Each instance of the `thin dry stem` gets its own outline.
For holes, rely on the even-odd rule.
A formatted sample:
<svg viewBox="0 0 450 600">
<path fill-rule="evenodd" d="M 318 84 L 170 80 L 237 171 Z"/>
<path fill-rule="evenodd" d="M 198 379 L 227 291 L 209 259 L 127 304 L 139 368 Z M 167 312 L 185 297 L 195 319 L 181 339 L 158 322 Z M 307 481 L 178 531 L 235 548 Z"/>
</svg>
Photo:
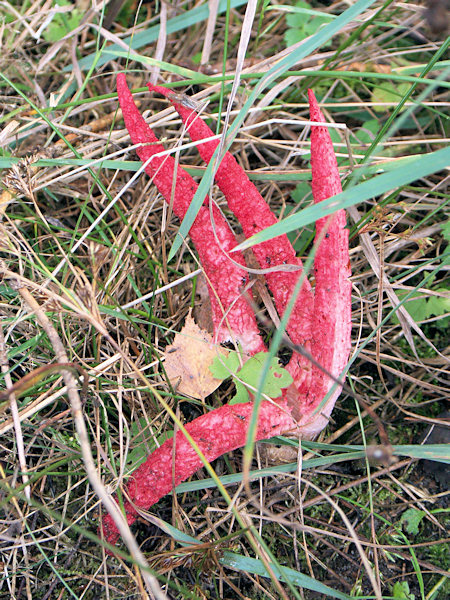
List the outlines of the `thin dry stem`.
<svg viewBox="0 0 450 600">
<path fill-rule="evenodd" d="M 158 600 L 164 600 L 165 596 L 162 591 L 156 578 L 147 571 L 148 565 L 120 510 L 107 491 L 99 478 L 91 450 L 89 438 L 84 419 L 82 403 L 74 376 L 70 371 L 62 370 L 62 376 L 67 388 L 67 393 L 70 403 L 73 417 L 78 435 L 84 464 L 88 478 L 93 488 L 108 512 L 113 518 L 133 558 L 140 567 L 144 569 L 143 576 L 150 592 Z M 58 362 L 69 363 L 68 356 L 56 330 L 45 313 L 29 291 L 24 286 L 18 286 L 18 292 L 26 304 L 35 315 L 37 320 L 47 335 L 54 350 Z"/>
</svg>

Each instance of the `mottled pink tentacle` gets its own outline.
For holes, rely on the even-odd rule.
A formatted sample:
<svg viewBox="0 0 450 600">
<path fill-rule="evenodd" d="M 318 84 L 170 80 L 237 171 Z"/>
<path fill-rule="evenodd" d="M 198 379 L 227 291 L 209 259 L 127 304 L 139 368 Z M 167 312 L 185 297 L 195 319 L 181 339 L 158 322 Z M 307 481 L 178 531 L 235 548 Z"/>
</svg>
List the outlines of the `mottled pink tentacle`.
<svg viewBox="0 0 450 600">
<path fill-rule="evenodd" d="M 202 467 L 203 463 L 183 433 L 179 431 L 176 436 L 176 452 L 173 456 L 173 439 L 168 440 L 150 455 L 148 459 L 134 472 L 127 485 L 127 496 L 132 500 L 124 502 L 128 523 L 132 524 L 138 516 L 136 508 L 147 510 L 162 497 L 167 494 L 177 485 L 189 477 Z M 189 434 L 193 438 L 206 459 L 210 462 L 222 455 L 245 445 L 248 428 L 254 406 L 252 402 L 230 406 L 225 405 L 197 418 L 185 426 Z M 278 435 L 295 428 L 295 423 L 284 401 L 277 405 L 264 400 L 260 407 L 256 440 L 266 439 Z M 103 533 L 108 543 L 115 544 L 119 537 L 119 532 L 112 518 L 107 514 L 102 520 Z M 172 465 L 175 470 L 173 476 Z"/>
<path fill-rule="evenodd" d="M 299 329 L 290 334 L 293 341 L 307 345 L 311 339 L 311 351 L 316 361 L 335 376 L 339 375 L 346 365 L 350 349 L 351 308 L 348 236 L 344 211 L 338 211 L 334 216 L 318 220 L 316 241 L 319 245 L 315 258 L 316 287 L 313 310 L 311 290 L 306 282 L 301 294 L 307 307 L 295 305 L 290 325 Z M 173 440 L 168 440 L 135 471 L 127 486 L 126 516 L 130 525 L 137 517 L 136 508 L 147 509 L 202 466 L 202 462 L 183 433 L 176 434 L 176 453 L 173 457 Z M 324 427 L 340 390 L 336 390 L 325 406 L 315 411 L 334 383 L 319 367 L 313 367 L 311 384 L 306 396 L 292 385 L 277 404 L 261 402 L 256 440 L 291 431 L 303 436 L 314 436 Z M 208 462 L 245 444 L 248 426 L 254 406 L 250 402 L 233 406 L 224 406 L 198 418 L 185 426 Z M 240 287 L 227 259 L 222 267 L 223 253 L 211 248 L 215 243 L 207 209 L 203 206 L 190 232 L 204 267 L 224 306 L 231 306 Z M 313 127 L 311 149 L 314 201 L 319 202 L 341 191 L 339 175 L 329 134 L 325 127 Z M 175 213 L 182 219 L 195 192 L 195 183 L 181 169 L 177 171 L 175 191 L 173 187 L 174 161 L 168 158 L 155 158 L 146 170 L 167 200 L 172 199 Z M 118 90 L 126 125 L 134 143 L 153 144 L 140 147 L 138 153 L 143 162 L 163 149 L 136 109 L 123 76 L 118 76 Z M 275 223 L 275 218 L 259 195 L 254 197 L 248 178 L 240 190 L 241 200 L 250 199 L 249 206 L 255 212 L 262 211 L 262 217 L 251 218 L 249 211 L 238 215 L 231 205 L 239 200 L 226 183 L 226 172 L 221 172 L 218 181 L 247 236 Z M 261 344 L 254 319 L 248 319 L 246 303 L 237 315 L 230 309 L 229 321 L 235 336 L 243 343 L 244 349 L 254 352 L 254 346 Z M 266 259 L 270 255 L 270 265 L 279 264 L 282 256 L 291 264 L 298 264 L 286 238 L 278 247 L 270 241 L 259 258 L 261 266 L 268 266 Z M 298 277 L 296 273 L 275 273 L 287 286 L 282 290 L 272 289 L 278 309 L 283 313 Z M 236 241 L 217 210 L 214 217 L 224 249 L 231 249 Z M 103 534 L 110 543 L 115 544 L 120 533 L 108 514 L 102 521 Z M 228 166 L 234 188 L 242 176 L 241 168 L 227 154 L 218 169 Z M 309 91 L 311 119 L 317 122 L 324 121 L 313 94 Z M 223 273 L 230 279 L 230 290 L 224 292 L 225 283 Z M 299 414 L 302 427 L 298 430 L 296 418 Z M 214 144 L 209 151 L 209 161 L 215 148 Z M 250 322 L 251 336 L 245 335 Z M 214 326 L 219 327 L 220 318 L 216 318 Z M 205 131 L 199 139 L 212 133 Z M 304 379 L 299 385 L 300 391 L 304 385 Z M 189 119 L 190 114 L 181 117 Z"/>
<path fill-rule="evenodd" d="M 210 287 L 210 295 L 216 336 L 219 342 L 234 339 L 240 342 L 249 354 L 265 350 L 249 300 L 251 294 L 244 295 L 241 291 L 245 287 L 247 271 L 233 264 L 223 251 L 228 252 L 237 245 L 234 235 L 217 207 L 213 206 L 214 230 L 208 207 L 202 206 L 190 231 L 190 236 L 196 248 Z M 152 157 L 151 161 L 146 164 L 145 170 L 167 202 L 173 202 L 173 211 L 182 221 L 197 189 L 197 185 L 190 175 L 176 165 L 172 156 L 154 157 L 155 154 L 164 152 L 164 148 L 140 114 L 129 91 L 124 74 L 118 74 L 117 79 L 117 89 L 124 120 L 133 144 L 144 144 L 135 150 L 144 164 Z M 245 268 L 245 262 L 242 254 L 235 253 L 232 258 Z M 231 324 L 232 337 L 227 323 Z M 176 168 L 176 178 L 173 177 Z M 225 312 L 227 319 L 223 320 Z"/>
<path fill-rule="evenodd" d="M 233 156 L 228 152 L 224 155 L 215 175 L 215 181 L 225 196 L 229 207 L 241 224 L 244 235 L 248 238 L 276 223 L 277 219 L 262 196 Z M 265 278 L 273 296 L 278 313 L 282 316 L 288 304 L 301 273 L 302 262 L 297 256 L 286 235 L 282 235 L 272 240 L 256 245 L 252 249 L 262 269 L 286 265 L 295 265 L 301 268 L 297 272 L 277 271 L 265 274 Z M 149 89 L 160 93 L 170 100 L 182 119 L 192 140 L 198 142 L 197 148 L 203 160 L 209 163 L 219 143 L 217 140 L 201 141 L 215 135 L 197 113 L 178 102 L 170 89 L 148 84 Z M 286 329 L 293 343 L 304 346 L 306 350 L 310 351 L 312 317 L 313 309 L 313 296 L 308 279 L 306 278 L 298 294 L 296 302 Z M 311 381 L 311 363 L 307 358 L 295 353 L 288 366 L 300 396 L 307 393 Z"/>
<path fill-rule="evenodd" d="M 315 281 L 316 280 L 312 329 L 313 333 L 312 354 L 315 360 L 328 372 L 338 377 L 347 364 L 351 347 L 351 293 L 349 247 L 345 210 L 340 210 L 330 216 L 319 219 L 316 223 L 316 243 L 319 243 L 314 262 Z M 314 202 L 318 203 L 341 192 L 342 188 L 336 158 L 330 136 L 327 127 L 311 126 L 311 151 L 312 187 Z M 303 434 L 315 435 L 325 427 L 341 388 L 337 388 L 327 402 L 316 415 L 310 416 L 325 397 L 334 383 L 320 368 L 313 366 L 313 377 L 304 408 L 306 415 L 300 422 Z M 325 121 L 312 90 L 308 90 L 311 120 L 321 123 Z"/>
</svg>

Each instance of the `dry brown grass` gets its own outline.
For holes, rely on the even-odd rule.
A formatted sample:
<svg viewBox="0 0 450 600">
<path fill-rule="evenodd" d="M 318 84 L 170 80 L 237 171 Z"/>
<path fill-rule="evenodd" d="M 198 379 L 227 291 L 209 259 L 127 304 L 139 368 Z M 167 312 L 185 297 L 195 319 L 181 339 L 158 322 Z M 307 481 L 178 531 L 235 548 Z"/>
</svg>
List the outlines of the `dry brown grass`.
<svg viewBox="0 0 450 600">
<path fill-rule="evenodd" d="M 55 3 L 39 0 L 32 3 L 2 3 L 5 20 L 1 38 L 3 190 L 0 202 L 0 298 L 2 367 L 7 388 L 36 369 L 58 362 L 71 363 L 88 374 L 88 391 L 77 407 L 78 382 L 71 371 L 48 372 L 22 395 L 3 403 L 0 424 L 1 534 L 2 598 L 147 598 L 241 598 L 318 597 L 318 593 L 245 572 L 242 566 L 231 570 L 231 553 L 256 556 L 215 486 L 164 498 L 132 532 L 126 541 L 135 562 L 148 562 L 155 576 L 125 560 L 107 557 L 96 536 L 100 504 L 122 485 L 136 451 L 144 455 L 158 437 L 174 427 L 158 400 L 159 396 L 187 422 L 204 411 L 201 403 L 178 396 L 165 381 L 160 362 L 163 350 L 181 328 L 191 304 L 208 324 L 205 302 L 192 292 L 198 261 L 186 244 L 170 264 L 166 259 L 179 227 L 144 174 L 131 183 L 127 160 L 136 160 L 116 106 L 115 73 L 127 68 L 130 87 L 139 88 L 155 73 L 152 67 L 112 56 L 88 76 L 78 66 L 79 59 L 94 52 L 103 3 L 107 17 L 115 2 L 76 2 L 83 15 L 80 27 L 59 41 L 35 40 Z M 447 563 L 445 516 L 447 508 L 446 467 L 442 462 L 436 477 L 433 467 L 398 452 L 393 457 L 389 445 L 421 444 L 427 426 L 439 422 L 448 390 L 448 354 L 444 315 L 411 315 L 394 299 L 415 288 L 422 298 L 441 299 L 448 295 L 448 260 L 442 227 L 448 195 L 448 172 L 441 171 L 351 210 L 354 344 L 356 355 L 348 377 L 353 389 L 380 419 L 367 414 L 349 394 L 342 394 L 320 448 L 306 445 L 300 461 L 296 448 L 259 446 L 253 468 L 290 463 L 293 468 L 251 482 L 252 498 L 238 484 L 228 484 L 235 506 L 280 563 L 344 593 L 365 597 L 375 595 L 355 544 L 355 538 L 370 562 L 379 595 L 392 596 L 395 582 L 407 582 L 416 600 L 444 598 Z M 246 122 L 231 150 L 280 217 L 293 209 L 293 188 L 308 178 L 305 88 L 318 88 L 330 120 L 348 124 L 353 160 L 358 164 L 368 147 L 355 137 L 371 117 L 379 130 L 399 100 L 395 99 L 380 112 L 371 95 L 388 66 L 393 77 L 418 74 L 444 43 L 432 35 L 416 4 L 393 3 L 368 23 L 383 4 L 377 2 L 363 13 L 364 30 L 351 41 L 357 25 L 345 26 L 330 46 L 313 52 L 287 77 L 277 79 L 275 92 L 261 95 Z M 239 111 L 257 76 L 275 64 L 284 52 L 285 17 L 275 10 L 264 13 L 261 23 L 245 20 L 243 8 L 233 9 L 228 27 L 223 14 L 166 36 L 140 49 L 141 55 L 157 57 L 174 66 L 201 71 L 191 58 L 201 54 L 206 74 L 221 72 L 226 31 L 229 39 L 226 70 L 243 76 L 231 117 Z M 371 158 L 373 169 L 407 156 L 436 150 L 447 144 L 448 87 L 438 86 Z M 180 140 L 181 124 L 164 101 L 141 94 L 140 109 L 169 148 Z M 133 11 L 112 20 L 109 37 L 117 42 L 160 23 L 154 2 L 142 4 L 135 24 Z M 205 110 L 212 115 L 231 92 L 212 79 L 181 90 L 210 105 Z M 363 452 L 342 461 L 350 445 L 384 444 L 382 461 L 365 462 Z M 242 453 L 238 451 L 213 464 L 218 477 L 241 472 Z M 196 547 L 184 549 L 160 528 L 159 518 L 198 540 Z M 162 3 L 168 21 L 184 11 L 189 15 L 194 2 Z M 244 63 L 238 63 L 239 37 L 249 26 L 252 34 Z M 203 173 L 195 148 L 181 153 L 181 163 Z M 409 508 L 421 519 L 417 533 L 410 532 L 400 520 Z M 228 401 L 233 388 L 226 383 L 206 403 L 217 406 Z M 308 254 L 308 234 L 297 235 L 298 249 Z M 180 82 L 179 75 L 162 70 L 159 81 Z M 336 145 L 339 156 L 348 157 L 344 136 Z M 325 66 L 336 74 L 325 80 L 316 76 Z M 298 210 L 310 201 L 302 187 Z M 399 317 L 382 321 L 395 304 Z M 150 291 L 155 295 L 140 304 L 133 301 Z M 350 39 L 350 46 L 337 55 L 338 44 Z M 329 458 L 310 469 L 317 454 Z M 430 80 L 442 73 L 445 65 L 428 74 Z M 420 79 L 414 101 L 427 84 Z M 349 173 L 348 160 L 342 167 L 343 176 Z M 21 159 L 11 167 L 10 156 Z"/>
</svg>

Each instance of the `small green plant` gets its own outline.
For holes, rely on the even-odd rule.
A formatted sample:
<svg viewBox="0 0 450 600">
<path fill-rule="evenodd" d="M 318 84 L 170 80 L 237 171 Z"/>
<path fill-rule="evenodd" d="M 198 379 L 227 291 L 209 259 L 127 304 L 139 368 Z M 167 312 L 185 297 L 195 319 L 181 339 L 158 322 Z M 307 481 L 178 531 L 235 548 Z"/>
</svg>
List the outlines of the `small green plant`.
<svg viewBox="0 0 450 600">
<path fill-rule="evenodd" d="M 375 103 L 372 109 L 377 112 L 385 112 L 391 109 L 391 106 L 381 106 L 376 104 L 378 103 L 391 104 L 395 106 L 408 91 L 410 87 L 408 83 L 400 83 L 396 84 L 389 82 L 383 82 L 383 84 L 375 87 L 373 89 L 371 97 L 371 102 Z M 404 110 L 407 107 L 403 107 Z"/>
<path fill-rule="evenodd" d="M 152 431 L 148 427 L 148 422 L 146 418 L 142 417 L 137 422 L 133 422 L 131 427 L 132 441 L 132 447 L 128 454 L 126 463 L 128 468 L 131 470 L 135 469 L 146 460 L 148 453 L 161 445 L 167 440 L 173 438 L 174 430 L 170 430 L 156 437 L 156 441 Z"/>
<path fill-rule="evenodd" d="M 322 26 L 330 22 L 334 17 L 331 15 L 322 14 L 318 11 L 311 10 L 311 5 L 307 2 L 300 0 L 292 7 L 286 17 L 287 28 L 283 38 L 288 47 L 314 34 Z M 330 46 L 329 42 L 323 46 Z"/>
<path fill-rule="evenodd" d="M 434 316 L 441 316 L 450 312 L 450 299 L 448 295 L 449 290 L 444 287 L 438 287 L 434 291 L 445 294 L 445 296 L 432 296 L 427 298 L 420 295 L 415 296 L 405 304 L 405 307 L 416 322 L 420 322 Z M 436 322 L 436 327 L 447 329 L 450 319 L 446 318 Z M 400 293 L 398 297 L 402 297 Z"/>
<path fill-rule="evenodd" d="M 413 508 L 410 508 L 404 512 L 401 517 L 400 522 L 404 527 L 407 532 L 413 535 L 417 535 L 419 532 L 419 526 L 422 520 L 426 513 L 424 511 Z"/>
<path fill-rule="evenodd" d="M 369 119 L 364 121 L 361 126 L 357 131 L 355 135 L 361 144 L 365 144 L 370 145 L 373 141 L 379 129 L 379 124 L 377 119 Z"/>
<path fill-rule="evenodd" d="M 78 27 L 83 17 L 83 12 L 73 6 L 73 3 L 68 0 L 55 0 L 55 6 L 63 9 L 54 14 L 53 18 L 43 33 L 43 37 L 46 41 L 51 43 L 59 41 L 66 35 Z M 68 9 L 64 11 L 64 7 L 68 7 Z"/>
<path fill-rule="evenodd" d="M 406 309 L 416 322 L 421 322 L 434 316 L 439 317 L 450 314 L 450 290 L 446 282 L 439 282 L 438 287 L 432 287 L 435 277 L 428 279 L 428 288 L 439 294 L 426 297 L 421 292 L 417 291 L 406 301 L 405 306 Z M 435 325 L 438 329 L 447 331 L 450 321 L 448 316 L 436 321 Z M 442 235 L 446 242 L 450 242 L 450 223 L 446 222 L 442 227 Z M 399 290 L 398 295 L 400 299 L 406 296 L 409 292 Z M 441 265 L 448 264 L 448 257 L 441 259 Z M 396 316 L 393 320 L 397 320 Z"/>
<path fill-rule="evenodd" d="M 394 598 L 398 600 L 415 600 L 415 595 L 410 592 L 409 584 L 405 581 L 401 582 L 396 582 L 393 587 L 393 591 L 392 593 Z"/>
<path fill-rule="evenodd" d="M 227 358 L 217 356 L 210 370 L 215 378 L 224 380 L 232 377 L 236 387 L 236 393 L 230 402 L 230 404 L 244 403 L 250 401 L 247 385 L 252 389 L 258 389 L 263 367 L 267 358 L 268 353 L 262 352 L 256 354 L 244 363 L 240 369 L 240 360 L 237 352 L 230 352 Z M 275 357 L 271 361 L 269 369 L 262 388 L 262 393 L 271 398 L 277 398 L 281 396 L 282 389 L 287 387 L 294 381 L 286 369 L 280 366 L 279 360 Z"/>
</svg>

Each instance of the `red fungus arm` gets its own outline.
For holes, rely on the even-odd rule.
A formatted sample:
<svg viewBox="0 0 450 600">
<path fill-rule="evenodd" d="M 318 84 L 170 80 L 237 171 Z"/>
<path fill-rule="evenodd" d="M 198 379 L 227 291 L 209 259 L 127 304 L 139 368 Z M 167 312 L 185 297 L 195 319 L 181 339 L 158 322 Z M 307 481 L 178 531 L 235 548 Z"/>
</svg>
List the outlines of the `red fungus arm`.
<svg viewBox="0 0 450 600">
<path fill-rule="evenodd" d="M 173 439 L 168 440 L 150 455 L 146 462 L 135 471 L 127 485 L 127 495 L 129 499 L 124 503 L 128 523 L 132 524 L 138 516 L 137 509 L 148 509 L 177 485 L 189 477 L 202 467 L 203 463 L 183 433 L 179 431 L 176 436 L 176 450 L 174 459 L 173 452 Z M 206 459 L 210 462 L 222 455 L 245 445 L 248 427 L 254 407 L 253 402 L 243 404 L 225 405 L 199 417 L 185 426 L 188 432 L 199 447 Z M 256 440 L 269 438 L 295 428 L 295 424 L 284 402 L 279 405 L 264 401 L 260 407 Z M 105 538 L 109 543 L 114 544 L 118 541 L 119 531 L 109 514 L 102 519 L 102 527 Z M 173 477 L 172 465 L 175 469 Z"/>
<path fill-rule="evenodd" d="M 250 303 L 240 290 L 245 287 L 246 279 L 245 263 L 242 254 L 233 253 L 233 259 L 244 267 L 241 270 L 225 254 L 238 244 L 226 221 L 218 209 L 213 205 L 214 230 L 211 221 L 210 211 L 206 206 L 202 206 L 190 231 L 190 236 L 196 248 L 209 285 L 214 325 L 218 343 L 232 339 L 239 341 L 250 354 L 265 350 Z M 181 168 L 177 166 L 172 156 L 154 156 L 159 153 L 164 152 L 164 148 L 140 114 L 135 104 L 124 74 L 118 74 L 117 79 L 117 89 L 124 120 L 133 144 L 144 144 L 136 149 L 139 158 L 146 164 L 145 171 L 153 180 L 158 189 L 168 203 L 173 202 L 173 211 L 182 221 L 197 189 L 195 181 Z"/>
<path fill-rule="evenodd" d="M 317 225 L 319 247 L 315 259 L 316 285 L 313 317 L 310 310 L 301 318 L 297 312 L 296 319 L 307 321 L 299 325 L 303 331 L 311 331 L 313 336 L 312 351 L 314 358 L 326 369 L 337 377 L 346 365 L 350 348 L 350 313 L 351 303 L 349 275 L 348 240 L 344 211 L 339 211 L 333 217 L 320 220 Z M 202 466 L 202 462 L 182 432 L 178 432 L 176 438 L 176 456 L 173 462 L 173 440 L 168 440 L 137 469 L 127 486 L 128 499 L 125 504 L 127 519 L 131 525 L 137 518 L 136 508 L 147 509 Z M 340 390 L 338 389 L 319 412 L 313 414 L 333 383 L 320 369 L 314 367 L 312 381 L 305 400 L 298 392 L 293 404 L 290 397 L 294 390 L 290 388 L 278 404 L 261 402 L 256 439 L 258 440 L 295 430 L 298 435 L 313 436 L 323 429 Z M 244 445 L 253 408 L 253 402 L 231 406 L 224 406 L 194 420 L 185 427 L 208 461 Z M 325 127 L 315 127 L 312 132 L 311 153 L 314 201 L 318 202 L 341 191 L 340 180 L 331 140 Z M 126 124 L 134 143 L 157 143 L 156 139 L 139 114 L 124 80 L 120 82 L 118 77 L 119 96 Z M 173 163 L 169 163 L 169 170 L 165 169 L 165 159 L 147 170 L 163 194 L 172 194 Z M 177 172 L 176 188 L 173 194 L 175 212 L 183 217 L 183 208 L 193 195 L 191 182 Z M 115 544 L 119 536 L 118 530 L 108 514 L 102 521 L 103 534 L 110 543 Z M 313 95 L 310 91 L 311 120 L 324 121 Z M 163 149 L 160 145 L 153 145 L 150 153 L 145 152 L 148 146 L 141 147 L 139 155 L 142 161 Z M 298 423 L 289 412 L 296 401 L 301 411 L 301 429 L 297 429 Z M 200 232 L 211 237 L 205 239 L 205 245 L 210 247 L 213 236 L 201 220 Z M 204 260 L 209 261 L 208 248 L 197 247 L 200 257 L 205 254 Z M 157 174 L 158 167 L 170 184 L 164 180 L 158 185 Z M 183 198 L 179 198 L 180 189 L 187 195 Z"/>
<path fill-rule="evenodd" d="M 316 282 L 312 326 L 313 335 L 312 346 L 312 356 L 325 370 L 338 377 L 347 364 L 351 347 L 351 293 L 349 247 L 345 210 L 339 210 L 335 214 L 316 221 L 316 240 L 319 244 L 315 257 L 314 268 Z M 318 203 L 341 192 L 342 188 L 336 158 L 330 136 L 327 127 L 311 126 L 311 151 L 312 187 L 314 202 Z M 313 384 L 310 388 L 305 405 L 306 416 L 301 420 L 303 434 L 314 436 L 326 426 L 328 418 L 341 391 L 339 386 L 316 415 L 310 416 L 325 397 L 334 383 L 320 368 L 313 366 Z M 308 90 L 311 120 L 320 123 L 325 121 L 312 90 Z"/>
<path fill-rule="evenodd" d="M 277 219 L 266 202 L 231 153 L 226 152 L 215 174 L 215 181 L 225 196 L 229 207 L 241 224 L 244 235 L 248 238 L 276 223 Z M 209 163 L 219 143 L 218 140 L 202 141 L 214 134 L 197 113 L 178 102 L 170 89 L 148 84 L 149 90 L 159 92 L 170 100 L 182 119 L 192 140 L 200 143 L 197 148 L 203 160 Z M 312 335 L 311 327 L 313 308 L 313 296 L 308 279 L 306 277 L 299 293 L 290 319 L 286 329 L 293 343 L 304 346 L 306 350 L 311 351 L 310 342 Z M 259 265 L 263 269 L 284 265 L 296 265 L 301 268 L 302 264 L 285 234 L 274 239 L 260 244 L 252 248 Z M 275 271 L 264 275 L 272 293 L 278 313 L 282 316 L 288 304 L 301 273 L 301 269 L 297 271 Z M 311 364 L 306 357 L 295 354 L 287 367 L 295 381 L 298 392 L 302 396 L 310 386 Z"/>
</svg>

